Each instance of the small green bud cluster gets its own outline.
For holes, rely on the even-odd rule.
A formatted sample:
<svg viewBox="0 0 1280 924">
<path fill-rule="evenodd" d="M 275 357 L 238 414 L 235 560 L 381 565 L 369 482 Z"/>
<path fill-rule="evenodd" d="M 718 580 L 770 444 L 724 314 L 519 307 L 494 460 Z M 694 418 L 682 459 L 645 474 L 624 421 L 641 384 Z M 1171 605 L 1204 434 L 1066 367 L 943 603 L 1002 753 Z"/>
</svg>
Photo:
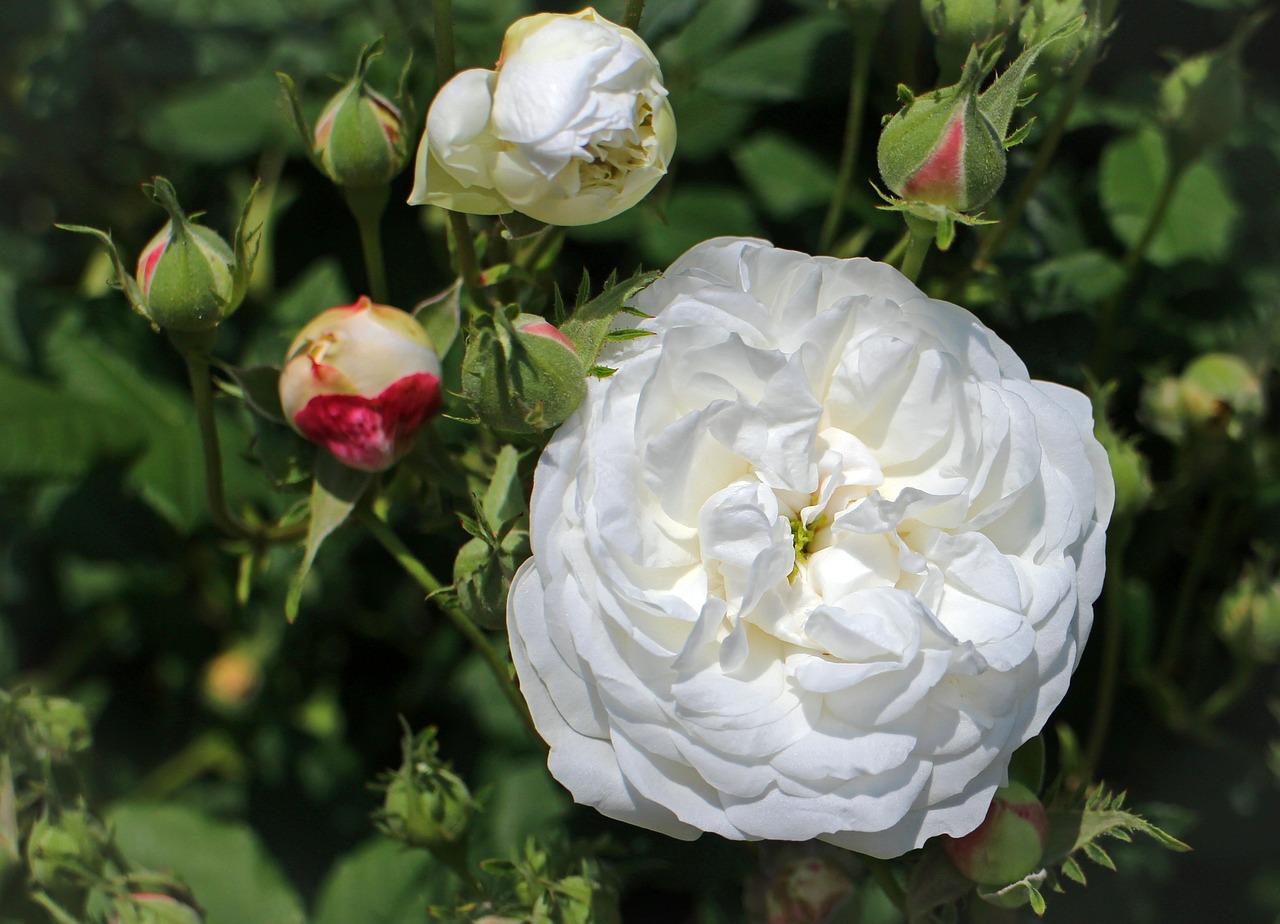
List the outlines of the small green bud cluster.
<svg viewBox="0 0 1280 924">
<path fill-rule="evenodd" d="M 493 327 L 478 327 L 469 339 L 462 367 L 463 393 L 481 422 L 502 433 L 533 434 L 559 426 L 580 405 L 586 394 L 586 370 L 573 343 L 543 317 L 522 313 L 511 307 L 495 313 Z"/>
<path fill-rule="evenodd" d="M 108 836 L 101 825 L 82 805 L 54 814 L 47 810 L 33 825 L 26 843 L 26 860 L 32 882 L 42 888 L 56 891 L 83 888 L 98 880 L 103 873 Z"/>
<path fill-rule="evenodd" d="M 617 889 L 612 879 L 596 860 L 562 844 L 544 847 L 531 838 L 526 843 L 522 856 L 515 860 L 496 859 L 484 861 L 481 865 L 485 871 L 505 882 L 512 896 L 511 901 L 497 903 L 492 915 L 481 920 L 495 924 L 538 921 L 584 924 L 621 924 Z"/>
<path fill-rule="evenodd" d="M 401 766 L 387 778 L 383 805 L 376 818 L 379 827 L 385 834 L 411 846 L 429 850 L 441 860 L 457 868 L 465 865 L 467 832 L 475 803 L 465 783 L 439 759 L 434 729 L 428 729 L 415 736 L 406 728 L 402 745 L 403 758 Z"/>
</svg>

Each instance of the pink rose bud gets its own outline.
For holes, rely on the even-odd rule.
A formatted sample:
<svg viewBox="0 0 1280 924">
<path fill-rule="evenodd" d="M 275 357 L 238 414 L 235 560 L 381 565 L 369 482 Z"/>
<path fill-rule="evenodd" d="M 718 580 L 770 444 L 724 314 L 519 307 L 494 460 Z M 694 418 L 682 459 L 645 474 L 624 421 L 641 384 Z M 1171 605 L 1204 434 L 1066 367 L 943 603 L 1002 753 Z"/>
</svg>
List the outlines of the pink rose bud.
<svg viewBox="0 0 1280 924">
<path fill-rule="evenodd" d="M 352 81 L 329 101 L 316 123 L 314 134 L 314 149 L 325 171 L 335 183 L 352 188 L 379 186 L 387 183 L 401 171 L 408 159 L 401 112 L 390 100 L 366 86 L 362 74 Z"/>
<path fill-rule="evenodd" d="M 840 869 L 819 858 L 813 857 L 794 861 L 786 865 L 771 879 L 765 898 L 767 924 L 822 924 L 854 891 L 853 883 Z"/>
<path fill-rule="evenodd" d="M 1048 822 L 1044 808 L 1034 793 L 1021 783 L 1013 782 L 997 790 L 984 820 L 975 830 L 959 838 L 944 836 L 943 848 L 957 868 L 965 877 L 981 885 L 996 887 L 1016 882 L 1038 869 L 1047 842 Z"/>
<path fill-rule="evenodd" d="M 374 303 L 363 296 L 355 304 L 325 310 L 302 329 L 289 348 L 280 380 L 280 396 L 287 420 L 303 436 L 323 447 L 350 468 L 373 472 L 388 468 L 408 453 L 419 427 L 439 410 L 441 366 L 428 334 L 412 316 L 398 309 Z"/>
</svg>

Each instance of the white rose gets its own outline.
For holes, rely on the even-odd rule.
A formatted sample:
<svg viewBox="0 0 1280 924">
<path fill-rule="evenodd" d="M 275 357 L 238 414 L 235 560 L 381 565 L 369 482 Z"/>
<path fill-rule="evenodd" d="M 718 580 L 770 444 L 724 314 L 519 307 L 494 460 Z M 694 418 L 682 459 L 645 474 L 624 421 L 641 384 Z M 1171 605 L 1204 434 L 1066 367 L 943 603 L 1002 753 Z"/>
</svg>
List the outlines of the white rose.
<svg viewBox="0 0 1280 924">
<path fill-rule="evenodd" d="M 938 834 L 963 835 L 981 822 L 1015 748 L 1038 733 L 1066 691 L 1088 633 L 1104 570 L 1104 534 L 1114 495 L 1105 453 L 1092 435 L 1090 403 L 1076 390 L 1032 380 L 1012 350 L 964 309 L 925 296 L 893 268 L 872 261 L 811 257 L 749 239 L 715 239 L 694 247 L 634 301 L 654 335 L 615 345 L 600 358 L 618 372 L 591 383 L 587 400 L 552 439 L 537 467 L 531 510 L 533 558 L 517 572 L 507 605 L 513 656 L 534 720 L 551 747 L 549 767 L 576 798 L 607 815 L 685 839 L 707 830 L 734 839 L 821 840 L 878 857 L 898 856 Z"/>
<path fill-rule="evenodd" d="M 570 226 L 601 222 L 637 204 L 666 172 L 675 146 L 675 125 L 656 58 L 639 37 L 588 8 L 574 15 L 543 13 L 520 19 L 508 29 L 496 71 L 477 69 L 460 72 L 441 89 L 430 107 L 418 153 L 411 204 L 433 204 L 472 214 L 498 214 L 517 211 L 550 224 Z"/>
</svg>

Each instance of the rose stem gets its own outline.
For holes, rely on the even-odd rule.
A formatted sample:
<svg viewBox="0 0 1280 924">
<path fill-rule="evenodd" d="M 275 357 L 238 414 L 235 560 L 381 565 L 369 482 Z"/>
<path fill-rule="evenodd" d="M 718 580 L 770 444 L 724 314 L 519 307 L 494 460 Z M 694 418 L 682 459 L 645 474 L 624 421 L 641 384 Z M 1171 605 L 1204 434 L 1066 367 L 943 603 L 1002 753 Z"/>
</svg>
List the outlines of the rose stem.
<svg viewBox="0 0 1280 924">
<path fill-rule="evenodd" d="M 1127 544 L 1128 523 L 1118 534 L 1109 538 L 1107 549 L 1104 620 L 1103 625 L 1104 632 L 1101 670 L 1091 726 L 1082 766 L 1078 771 L 1083 785 L 1090 782 L 1103 752 L 1109 731 L 1119 673 L 1119 666 L 1124 636 L 1123 607 L 1123 551 Z"/>
<path fill-rule="evenodd" d="M 509 666 L 479 628 L 448 597 L 432 597 L 458 631 L 469 641 L 485 661 L 504 695 L 535 742 L 541 743 L 541 739 L 529 713 L 525 701 L 512 680 Z M 359 519 L 372 535 L 418 585 L 432 596 L 445 587 L 408 548 L 383 520 L 365 506 L 358 509 Z"/>
<path fill-rule="evenodd" d="M 202 445 L 207 503 L 211 519 L 219 529 L 231 536 L 242 539 L 252 537 L 252 531 L 235 517 L 227 507 L 223 483 L 223 470 L 212 393 L 210 373 L 211 352 L 217 329 L 196 333 L 169 332 L 170 339 L 185 361 Z"/>
<path fill-rule="evenodd" d="M 900 271 L 913 283 L 917 280 L 935 235 L 935 223 L 909 214 L 905 216 L 910 236 Z"/>
<path fill-rule="evenodd" d="M 476 304 L 481 305 L 485 303 L 473 238 L 465 215 L 447 209 L 454 246 L 454 255 L 459 275 Z M 437 84 L 442 87 L 456 72 L 452 22 L 452 0 L 432 0 L 434 19 L 434 40 L 436 52 Z"/>
<path fill-rule="evenodd" d="M 389 195 L 389 187 L 385 184 L 379 186 L 359 189 L 344 188 L 344 195 L 358 226 L 370 296 L 375 303 L 386 304 L 388 299 L 385 265 L 380 230 L 381 220 Z"/>
<path fill-rule="evenodd" d="M 623 25 L 628 28 L 634 31 L 638 28 L 645 4 L 645 0 L 625 0 L 623 19 Z"/>
<path fill-rule="evenodd" d="M 1099 314 L 1099 328 L 1090 368 L 1100 381 L 1105 380 L 1111 362 L 1116 330 L 1117 315 L 1120 303 L 1135 283 L 1146 254 L 1163 224 L 1175 191 L 1189 162 L 1179 160 L 1172 163 L 1164 176 L 1154 205 L 1140 236 L 1126 253 L 1122 261 L 1123 280 L 1102 305 Z"/>
<path fill-rule="evenodd" d="M 888 899 L 901 911 L 906 911 L 907 907 L 906 895 L 902 887 L 897 880 L 892 865 L 886 861 L 875 857 L 864 856 L 862 857 L 869 867 L 877 884 Z"/>
<path fill-rule="evenodd" d="M 870 72 L 881 19 L 878 13 L 864 19 L 855 15 L 850 17 L 853 39 L 853 65 L 847 114 L 836 186 L 819 235 L 818 252 L 825 253 L 830 250 L 837 233 L 854 175 L 864 118 Z"/>
</svg>

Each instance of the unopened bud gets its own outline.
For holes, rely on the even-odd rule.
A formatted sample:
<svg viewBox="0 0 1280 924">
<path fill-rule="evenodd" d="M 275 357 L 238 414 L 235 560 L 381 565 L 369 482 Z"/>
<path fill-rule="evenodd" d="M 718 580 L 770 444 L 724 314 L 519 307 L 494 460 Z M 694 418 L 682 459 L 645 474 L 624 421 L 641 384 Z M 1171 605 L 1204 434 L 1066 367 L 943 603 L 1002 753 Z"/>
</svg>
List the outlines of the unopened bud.
<svg viewBox="0 0 1280 924">
<path fill-rule="evenodd" d="M 533 433 L 559 426 L 580 405 L 586 394 L 586 371 L 571 341 L 545 319 L 534 315 L 520 314 L 511 319 L 501 316 L 494 328 L 478 330 L 469 341 L 462 368 L 462 391 L 483 423 L 497 430 L 516 433 Z"/>
<path fill-rule="evenodd" d="M 1153 429 L 1177 443 L 1191 434 L 1208 436 L 1219 435 L 1238 440 L 1252 430 L 1264 414 L 1265 398 L 1260 377 L 1245 360 L 1232 354 L 1210 352 L 1195 359 L 1179 377 L 1165 377 L 1148 384 L 1142 395 L 1143 416 Z"/>
<path fill-rule="evenodd" d="M 325 171 L 336 184 L 352 188 L 362 188 L 386 184 L 403 169 L 408 157 L 401 112 L 390 100 L 367 87 L 362 74 L 354 79 L 328 102 L 316 123 L 314 135 L 315 152 Z"/>
<path fill-rule="evenodd" d="M 1048 822 L 1044 808 L 1034 793 L 1021 783 L 1013 782 L 997 790 L 984 820 L 975 830 L 961 837 L 944 836 L 943 849 L 961 873 L 973 882 L 987 886 L 1003 886 L 1020 880 L 1038 869 L 1047 842 Z"/>
<path fill-rule="evenodd" d="M 957 66 L 964 60 L 971 46 L 981 45 L 1008 29 L 1016 17 L 1020 7 L 1020 0 L 922 0 L 921 7 L 925 23 L 938 40 L 937 58 L 944 71 L 954 74 Z"/>
<path fill-rule="evenodd" d="M 39 886 L 51 889 L 77 888 L 86 886 L 101 873 L 104 861 L 104 850 L 107 838 L 99 823 L 83 808 L 63 811 L 55 820 L 47 812 L 34 823 L 26 845 L 27 862 L 31 878 Z"/>
<path fill-rule="evenodd" d="M 465 849 L 465 838 L 474 804 L 471 794 L 463 781 L 439 760 L 433 728 L 416 736 L 406 735 L 403 745 L 404 760 L 387 785 L 383 807 L 378 814 L 379 825 L 384 833 L 409 845 L 430 850 L 443 861 L 453 864 L 460 862 Z"/>
<path fill-rule="evenodd" d="M 1025 9 L 1020 23 L 1019 38 L 1024 45 L 1031 45 L 1044 39 L 1085 13 L 1085 0 L 1032 0 Z M 1065 72 L 1075 63 L 1086 44 L 1094 39 L 1091 29 L 1083 29 L 1049 42 L 1040 54 L 1039 60 L 1041 69 L 1058 74 Z"/>
<path fill-rule="evenodd" d="M 288 350 L 280 381 L 280 397 L 287 421 L 303 436 L 325 448 L 346 466 L 370 472 L 387 469 L 409 452 L 418 430 L 440 407 L 441 366 L 427 332 L 411 314 L 361 298 L 356 303 L 323 311 L 298 333 Z"/>
<path fill-rule="evenodd" d="M 1220 601 L 1216 615 L 1215 628 L 1226 645 L 1239 656 L 1258 663 L 1271 664 L 1280 662 L 1280 581 L 1268 580 L 1249 569 Z"/>
<path fill-rule="evenodd" d="M 110 920 L 112 924 L 203 924 L 203 918 L 195 908 L 167 894 L 155 892 L 133 892 L 116 900 L 113 904 L 113 915 Z"/>
<path fill-rule="evenodd" d="M 61 763 L 90 746 L 92 739 L 88 717 L 82 706 L 66 698 L 29 694 L 18 697 L 13 703 L 18 716 L 22 716 L 25 741 L 35 756 Z"/>
</svg>

